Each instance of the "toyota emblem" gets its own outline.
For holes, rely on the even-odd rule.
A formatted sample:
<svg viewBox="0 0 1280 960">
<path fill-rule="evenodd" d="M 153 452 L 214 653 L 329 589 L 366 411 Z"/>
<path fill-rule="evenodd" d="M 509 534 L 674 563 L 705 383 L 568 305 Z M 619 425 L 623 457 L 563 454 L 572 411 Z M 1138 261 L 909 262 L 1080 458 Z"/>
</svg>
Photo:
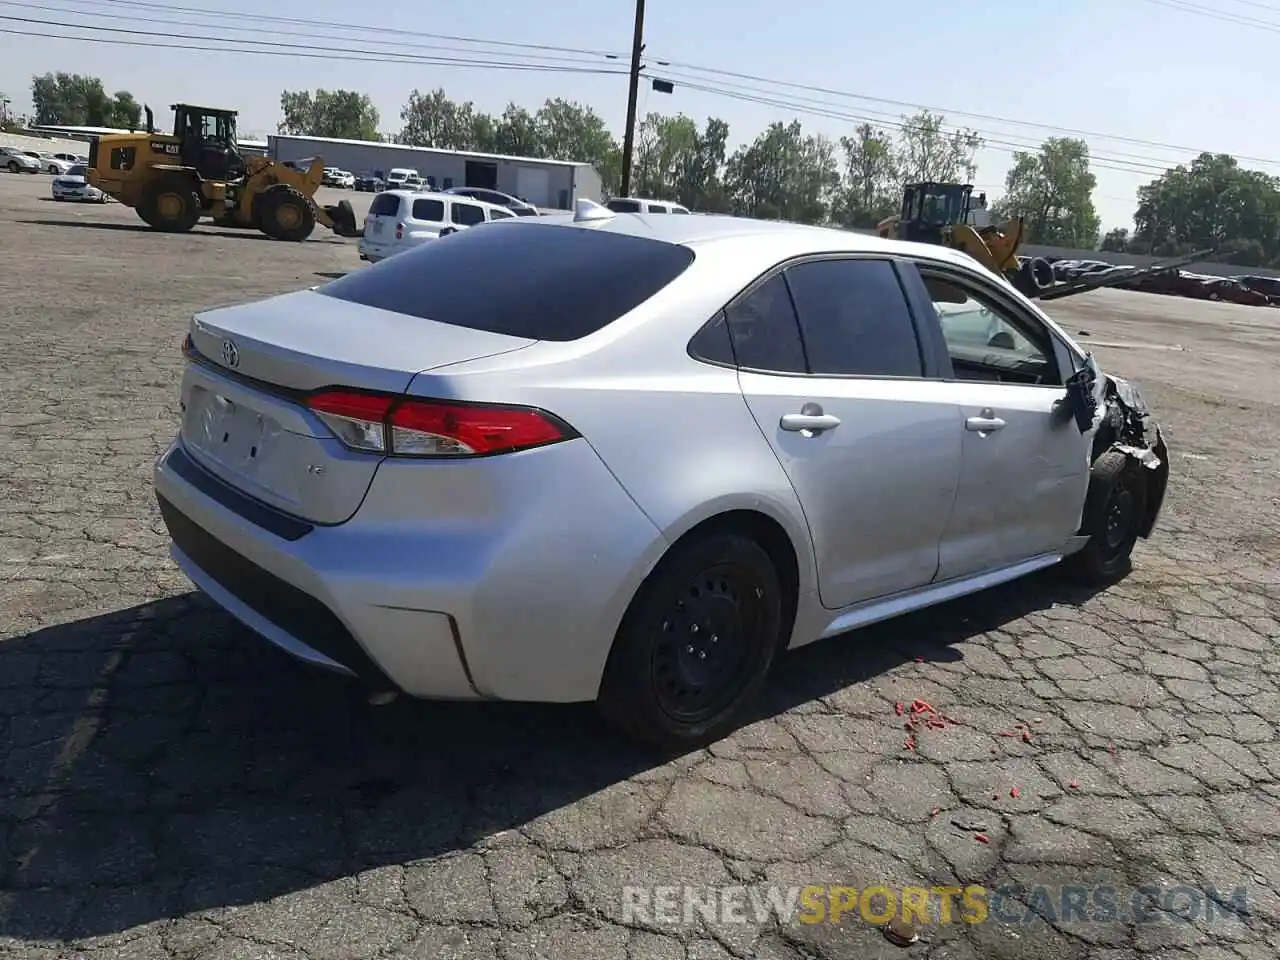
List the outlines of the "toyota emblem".
<svg viewBox="0 0 1280 960">
<path fill-rule="evenodd" d="M 239 356 L 238 349 L 234 341 L 227 339 L 223 339 L 221 346 L 221 355 L 223 363 L 227 366 L 233 368 L 237 367 L 239 363 Z"/>
</svg>

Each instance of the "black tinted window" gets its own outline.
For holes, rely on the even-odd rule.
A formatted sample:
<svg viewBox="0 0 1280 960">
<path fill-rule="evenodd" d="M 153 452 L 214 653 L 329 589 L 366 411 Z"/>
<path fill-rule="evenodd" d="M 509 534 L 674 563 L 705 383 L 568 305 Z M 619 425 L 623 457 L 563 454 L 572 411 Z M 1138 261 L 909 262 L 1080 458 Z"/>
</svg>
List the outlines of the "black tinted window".
<svg viewBox="0 0 1280 960">
<path fill-rule="evenodd" d="M 485 216 L 483 208 L 471 204 L 454 202 L 452 206 L 451 218 L 454 223 L 469 226 L 484 222 Z"/>
<path fill-rule="evenodd" d="M 736 363 L 731 339 L 728 330 L 726 315 L 722 311 L 695 335 L 689 346 L 689 353 L 698 359 L 714 363 L 732 365 Z"/>
<path fill-rule="evenodd" d="M 565 341 L 578 339 L 602 328 L 652 297 L 686 270 L 695 254 L 685 247 L 644 238 L 596 230 L 551 225 L 539 220 L 515 220 L 506 229 L 464 230 L 444 241 L 416 247 L 318 288 L 322 294 L 350 302 L 450 324 L 524 338 Z M 501 283 L 476 284 L 476 277 L 493 277 L 496 263 L 501 265 Z"/>
<path fill-rule="evenodd" d="M 490 211 L 490 218 L 495 220 L 500 219 L 510 218 L 514 217 L 514 214 L 504 209 L 496 208 Z"/>
<path fill-rule="evenodd" d="M 919 377 L 924 372 L 912 319 L 894 267 L 889 261 L 848 259 L 803 263 L 786 271 L 798 315 L 811 370 L 814 374 Z"/>
<path fill-rule="evenodd" d="M 444 218 L 444 202 L 434 199 L 414 199 L 412 213 L 413 219 L 434 222 L 442 222 Z"/>
<path fill-rule="evenodd" d="M 687 215 L 690 213 L 687 209 L 676 207 L 671 208 L 671 213 L 679 215 L 681 214 Z"/>
<path fill-rule="evenodd" d="M 665 205 L 657 204 L 650 204 L 648 210 L 649 214 L 666 214 L 670 212 Z"/>
<path fill-rule="evenodd" d="M 779 372 L 801 373 L 806 371 L 805 353 L 790 296 L 782 276 L 775 275 L 726 310 L 736 362 L 740 367 Z"/>
<path fill-rule="evenodd" d="M 400 197 L 392 194 L 381 194 L 375 197 L 370 207 L 370 216 L 397 216 L 400 208 Z"/>
<path fill-rule="evenodd" d="M 629 200 L 620 200 L 616 199 L 610 201 L 606 204 L 607 208 L 615 212 L 640 212 L 641 207 L 638 202 Z"/>
<path fill-rule="evenodd" d="M 66 175 L 73 177 L 87 177 L 87 168 L 83 165 L 76 165 L 69 168 Z"/>
</svg>

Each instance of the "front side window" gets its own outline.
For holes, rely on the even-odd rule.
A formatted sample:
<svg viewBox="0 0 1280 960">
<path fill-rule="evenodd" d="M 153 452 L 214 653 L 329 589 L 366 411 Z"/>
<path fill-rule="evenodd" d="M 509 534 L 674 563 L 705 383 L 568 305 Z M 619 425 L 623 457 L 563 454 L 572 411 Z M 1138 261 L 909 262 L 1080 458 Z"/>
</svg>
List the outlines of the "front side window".
<svg viewBox="0 0 1280 960">
<path fill-rule="evenodd" d="M 853 375 L 875 377 L 922 377 L 923 365 L 913 320 L 893 263 L 887 260 L 861 259 L 837 259 L 802 263 L 785 270 L 797 313 L 812 374 L 824 375 Z"/>
<path fill-rule="evenodd" d="M 996 301 L 941 274 L 922 270 L 921 275 L 933 303 L 954 370 L 958 378 L 1018 382 L 1041 383 L 1056 381 L 1055 365 L 1050 359 L 1051 348 L 1042 330 L 1035 330 Z"/>
</svg>

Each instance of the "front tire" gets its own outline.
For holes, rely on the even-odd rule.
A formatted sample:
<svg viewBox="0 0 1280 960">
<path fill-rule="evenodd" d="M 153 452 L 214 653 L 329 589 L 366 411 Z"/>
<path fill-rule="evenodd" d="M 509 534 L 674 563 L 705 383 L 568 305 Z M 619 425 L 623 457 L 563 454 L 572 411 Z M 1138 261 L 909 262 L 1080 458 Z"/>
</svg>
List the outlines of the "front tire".
<svg viewBox="0 0 1280 960">
<path fill-rule="evenodd" d="M 605 718 L 632 738 L 664 750 L 687 750 L 717 739 L 731 729 L 746 704 L 760 691 L 781 644 L 784 606 L 779 575 L 768 554 L 755 540 L 738 533 L 717 533 L 676 547 L 647 578 L 633 600 L 614 639 L 597 703 Z"/>
<path fill-rule="evenodd" d="M 1125 577 L 1132 568 L 1131 555 L 1139 536 L 1147 506 L 1147 484 L 1140 465 L 1119 451 L 1112 450 L 1104 453 L 1092 466 L 1081 533 L 1091 537 L 1086 546 L 1067 560 L 1067 569 L 1078 579 L 1094 585 L 1107 585 Z"/>
<path fill-rule="evenodd" d="M 162 232 L 177 233 L 190 232 L 198 222 L 202 213 L 199 195 L 188 178 L 176 175 L 162 177 L 150 183 L 144 191 L 138 209 L 139 216 L 152 228 Z"/>
<path fill-rule="evenodd" d="M 15 161 L 11 161 L 8 163 L 7 168 L 11 174 L 17 174 L 21 172 L 21 168 L 19 164 Z"/>
<path fill-rule="evenodd" d="M 316 219 L 311 203 L 301 192 L 292 187 L 282 184 L 278 184 L 264 191 L 254 202 L 254 213 L 256 222 L 262 232 L 273 239 L 297 242 L 305 241 L 314 230 Z"/>
</svg>

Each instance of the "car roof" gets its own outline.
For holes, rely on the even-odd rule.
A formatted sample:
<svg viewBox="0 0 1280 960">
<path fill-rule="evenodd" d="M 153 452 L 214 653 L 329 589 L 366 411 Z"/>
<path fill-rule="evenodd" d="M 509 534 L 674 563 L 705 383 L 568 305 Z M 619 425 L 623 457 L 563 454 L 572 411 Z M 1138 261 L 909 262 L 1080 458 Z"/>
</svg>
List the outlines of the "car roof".
<svg viewBox="0 0 1280 960">
<path fill-rule="evenodd" d="M 785 257 L 819 253 L 864 253 L 913 256 L 973 268 L 977 261 L 964 252 L 937 245 L 893 240 L 862 232 L 781 221 L 769 221 L 723 215 L 676 217 L 664 214 L 617 213 L 603 209 L 598 219 L 576 221 L 574 214 L 554 214 L 528 219 L 528 224 L 599 230 L 638 236 L 689 247 L 718 243 L 743 243 L 766 240 Z"/>
<path fill-rule="evenodd" d="M 441 191 L 402 189 L 383 190 L 379 195 L 387 194 L 407 198 L 429 198 L 457 202 L 484 207 L 495 207 L 502 209 L 499 205 L 493 204 L 470 197 Z"/>
</svg>

